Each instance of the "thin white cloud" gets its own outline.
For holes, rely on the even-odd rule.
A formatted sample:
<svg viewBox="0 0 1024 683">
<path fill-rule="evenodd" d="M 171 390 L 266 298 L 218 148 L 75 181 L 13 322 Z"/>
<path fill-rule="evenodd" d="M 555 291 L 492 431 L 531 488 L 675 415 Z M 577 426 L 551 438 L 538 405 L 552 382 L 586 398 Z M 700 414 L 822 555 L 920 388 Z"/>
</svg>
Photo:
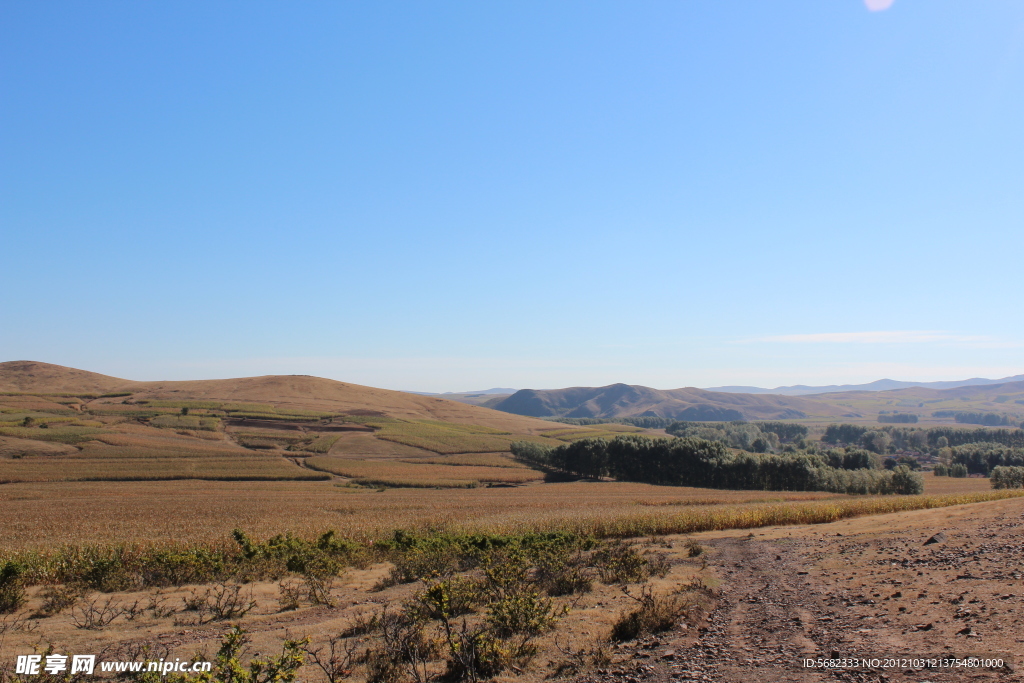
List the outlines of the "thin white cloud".
<svg viewBox="0 0 1024 683">
<path fill-rule="evenodd" d="M 865 0 L 865 4 L 868 9 L 873 12 L 888 10 L 893 4 L 895 0 Z"/>
<path fill-rule="evenodd" d="M 867 331 L 861 332 L 821 333 L 770 336 L 746 340 L 753 342 L 762 342 L 808 344 L 913 344 L 943 342 L 950 343 L 966 343 L 975 344 L 995 341 L 989 337 L 961 335 L 940 331 Z"/>
</svg>

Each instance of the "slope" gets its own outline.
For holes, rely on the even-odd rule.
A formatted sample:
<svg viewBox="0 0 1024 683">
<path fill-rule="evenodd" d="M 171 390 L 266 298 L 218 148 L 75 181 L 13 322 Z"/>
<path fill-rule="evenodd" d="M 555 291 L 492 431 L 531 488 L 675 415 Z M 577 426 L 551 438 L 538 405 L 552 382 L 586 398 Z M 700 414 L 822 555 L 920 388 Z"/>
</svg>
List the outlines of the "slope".
<svg viewBox="0 0 1024 683">
<path fill-rule="evenodd" d="M 712 392 L 695 388 L 660 390 L 634 385 L 614 384 L 604 387 L 576 387 L 557 390 L 522 390 L 492 406 L 498 410 L 538 417 L 553 417 L 606 418 L 648 415 L 687 420 L 784 419 L 798 419 L 811 416 L 842 417 L 843 408 L 809 399 L 768 395 L 754 395 Z"/>
<path fill-rule="evenodd" d="M 237 379 L 141 382 L 117 378 L 67 367 L 32 361 L 0 362 L 0 393 L 51 394 L 94 394 L 130 392 L 132 402 L 158 401 L 213 400 L 270 404 L 284 409 L 307 410 L 344 414 L 385 416 L 402 419 L 419 419 L 477 425 L 516 433 L 533 434 L 552 427 L 550 423 L 435 397 L 381 389 L 303 375 L 250 377 Z M 96 405 L 123 403 L 121 396 L 93 400 Z"/>
</svg>

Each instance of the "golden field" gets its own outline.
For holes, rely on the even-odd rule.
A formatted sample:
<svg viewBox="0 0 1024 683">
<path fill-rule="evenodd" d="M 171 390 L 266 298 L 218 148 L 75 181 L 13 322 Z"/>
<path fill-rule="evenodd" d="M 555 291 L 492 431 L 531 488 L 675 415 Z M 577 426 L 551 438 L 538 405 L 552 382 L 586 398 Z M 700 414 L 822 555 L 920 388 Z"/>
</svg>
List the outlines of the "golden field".
<svg viewBox="0 0 1024 683">
<path fill-rule="evenodd" d="M 728 491 L 613 482 L 544 483 L 511 488 L 437 489 L 412 488 L 377 490 L 336 485 L 332 482 L 238 482 L 210 481 L 18 483 L 0 486 L 0 504 L 7 513 L 0 518 L 0 530 L 6 551 L 74 544 L 199 544 L 224 542 L 235 527 L 260 538 L 288 532 L 308 537 L 332 529 L 347 537 L 368 540 L 389 535 L 394 529 L 439 529 L 500 532 L 567 529 L 607 535 L 637 535 L 800 522 L 818 519 L 825 521 L 847 515 L 970 502 L 968 495 L 987 499 L 1015 494 L 989 491 L 986 480 L 927 477 L 924 496 L 861 497 L 814 492 Z"/>
</svg>

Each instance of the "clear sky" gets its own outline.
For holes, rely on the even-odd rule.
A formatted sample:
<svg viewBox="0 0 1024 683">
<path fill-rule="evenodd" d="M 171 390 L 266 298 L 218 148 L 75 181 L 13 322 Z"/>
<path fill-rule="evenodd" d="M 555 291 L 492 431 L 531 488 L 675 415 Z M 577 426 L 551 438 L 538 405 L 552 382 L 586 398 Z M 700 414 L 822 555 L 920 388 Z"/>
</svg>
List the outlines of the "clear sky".
<svg viewBox="0 0 1024 683">
<path fill-rule="evenodd" d="M 0 360 L 35 359 L 136 379 L 187 379 L 278 373 L 311 374 L 387 388 L 432 391 L 634 383 L 657 387 L 955 379 L 1024 373 L 1024 4 L 1018 0 L 750 0 L 494 2 L 4 2 L 0 7 Z"/>
</svg>

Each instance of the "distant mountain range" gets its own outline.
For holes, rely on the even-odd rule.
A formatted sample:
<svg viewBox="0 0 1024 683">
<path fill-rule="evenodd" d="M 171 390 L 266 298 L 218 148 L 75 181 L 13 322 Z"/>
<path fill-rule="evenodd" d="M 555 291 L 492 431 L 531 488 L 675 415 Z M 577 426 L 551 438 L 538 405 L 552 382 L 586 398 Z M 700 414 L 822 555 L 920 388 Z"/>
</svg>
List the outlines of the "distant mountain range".
<svg viewBox="0 0 1024 683">
<path fill-rule="evenodd" d="M 713 392 L 696 388 L 661 390 L 636 385 L 615 384 L 603 387 L 578 387 L 554 390 L 521 390 L 504 399 L 488 402 L 487 407 L 526 416 L 539 417 L 600 418 L 638 416 L 655 416 L 686 420 L 794 419 L 806 417 L 811 414 L 838 417 L 844 413 L 842 408 L 803 398 L 772 395 L 756 395 Z"/>
<path fill-rule="evenodd" d="M 731 393 L 756 394 L 769 394 L 793 396 L 856 391 L 884 391 L 916 387 L 936 389 L 948 389 L 969 386 L 990 385 L 1024 381 L 1024 374 L 999 379 L 974 378 L 958 381 L 916 382 L 899 381 L 888 379 L 882 379 L 870 383 L 854 385 L 836 385 L 816 386 L 798 385 L 778 387 L 770 389 L 748 386 L 724 386 L 707 388 L 708 391 Z"/>
<path fill-rule="evenodd" d="M 636 385 L 616 384 L 603 387 L 577 387 L 553 390 L 521 390 L 507 397 L 493 396 L 483 406 L 524 416 L 547 418 L 611 418 L 653 416 L 692 421 L 810 419 L 814 421 L 857 420 L 875 421 L 879 415 L 896 412 L 916 414 L 921 421 L 951 422 L 956 413 L 966 411 L 993 412 L 1020 420 L 1024 413 L 1024 381 L 1006 380 L 967 380 L 975 384 L 950 382 L 934 383 L 924 386 L 894 382 L 895 388 L 872 391 L 861 387 L 892 386 L 881 382 L 849 388 L 836 386 L 828 393 L 800 396 L 761 392 L 714 391 L 692 388 L 661 390 Z"/>
</svg>

